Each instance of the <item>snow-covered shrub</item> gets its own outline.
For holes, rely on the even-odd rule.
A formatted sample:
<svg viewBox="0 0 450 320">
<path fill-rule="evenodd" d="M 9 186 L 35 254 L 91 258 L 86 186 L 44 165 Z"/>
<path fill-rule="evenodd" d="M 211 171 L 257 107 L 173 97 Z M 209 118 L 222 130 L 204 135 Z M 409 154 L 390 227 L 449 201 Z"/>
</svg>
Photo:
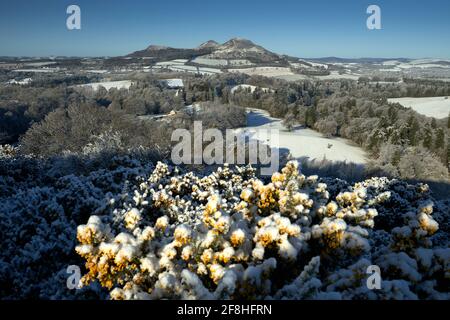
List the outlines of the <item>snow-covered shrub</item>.
<svg viewBox="0 0 450 320">
<path fill-rule="evenodd" d="M 249 167 L 231 169 L 226 166 L 207 176 L 200 176 L 159 163 L 152 174 L 132 187 L 111 210 L 93 211 L 86 223 L 78 226 L 76 252 L 84 259 L 87 272 L 82 280 L 86 287 L 96 282 L 109 290 L 112 299 L 324 299 L 448 299 L 450 254 L 448 228 L 440 232 L 438 223 L 434 218 L 435 207 L 426 185 L 411 186 L 401 181 L 375 178 L 350 186 L 340 180 L 321 180 L 316 176 L 306 177 L 298 172 L 298 163 L 291 161 L 266 184 L 256 177 L 253 169 Z M 381 270 L 381 289 L 371 291 L 367 285 L 367 267 L 377 264 Z M 448 206 L 437 206 L 437 215 L 442 221 L 449 218 Z"/>
<path fill-rule="evenodd" d="M 211 299 L 237 298 L 268 299 L 448 299 L 449 267 L 449 201 L 434 202 L 426 185 L 411 185 L 399 180 L 375 178 L 351 185 L 346 181 L 329 178 L 307 177 L 299 173 L 296 162 L 290 162 L 267 183 L 255 177 L 255 169 L 223 167 L 208 175 L 185 172 L 178 168 L 160 164 L 155 167 L 136 155 L 126 156 L 97 157 L 91 152 L 84 158 L 74 155 L 48 159 L 20 155 L 11 147 L 4 147 L 0 154 L 0 297 L 4 299 L 39 298 L 50 299 L 133 298 L 188 298 Z M 85 288 L 70 291 L 66 286 L 68 265 L 78 265 L 83 268 Z M 369 290 L 366 285 L 367 267 L 374 264 L 381 268 L 382 286 L 381 290 Z"/>
<path fill-rule="evenodd" d="M 91 214 L 109 214 L 115 203 L 119 203 L 128 190 L 128 185 L 140 177 L 147 175 L 154 169 L 152 163 L 144 164 L 136 160 L 125 158 L 111 158 L 109 167 L 92 171 L 85 176 L 72 174 L 64 176 L 54 175 L 56 165 L 54 161 L 47 161 L 26 157 L 0 159 L 0 202 L 0 297 L 4 299 L 20 299 L 29 298 L 54 299 L 97 298 L 105 296 L 101 290 L 95 286 L 81 290 L 69 290 L 66 285 L 67 276 L 66 270 L 69 265 L 82 265 L 82 261 L 74 251 L 77 225 L 86 221 Z"/>
<path fill-rule="evenodd" d="M 13 157 L 17 154 L 18 150 L 16 147 L 9 145 L 0 145 L 0 159 L 3 158 L 9 158 Z"/>
</svg>

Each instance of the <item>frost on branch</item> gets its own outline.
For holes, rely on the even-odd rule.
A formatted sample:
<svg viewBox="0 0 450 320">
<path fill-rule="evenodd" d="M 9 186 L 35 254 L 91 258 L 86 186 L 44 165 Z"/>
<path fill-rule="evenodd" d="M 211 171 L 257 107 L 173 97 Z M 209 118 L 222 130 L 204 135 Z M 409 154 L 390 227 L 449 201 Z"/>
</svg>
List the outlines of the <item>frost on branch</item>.
<svg viewBox="0 0 450 320">
<path fill-rule="evenodd" d="M 4 147 L 0 152 L 0 297 L 6 299 L 104 299 L 161 299 L 165 298 L 210 299 L 448 299 L 450 254 L 449 245 L 449 202 L 435 202 L 425 184 L 410 185 L 404 181 L 374 178 L 350 186 L 346 181 L 299 174 L 297 163 L 291 162 L 268 181 L 259 180 L 251 167 L 233 168 L 225 166 L 206 176 L 161 164 L 155 165 L 129 156 L 109 158 L 105 166 L 98 168 L 93 160 L 81 175 L 80 164 L 70 156 L 49 160 L 17 155 L 13 147 Z M 72 291 L 66 287 L 68 265 L 79 265 L 84 276 L 84 289 Z M 366 268 L 374 263 L 381 268 L 382 286 L 381 290 L 368 290 Z"/>
</svg>

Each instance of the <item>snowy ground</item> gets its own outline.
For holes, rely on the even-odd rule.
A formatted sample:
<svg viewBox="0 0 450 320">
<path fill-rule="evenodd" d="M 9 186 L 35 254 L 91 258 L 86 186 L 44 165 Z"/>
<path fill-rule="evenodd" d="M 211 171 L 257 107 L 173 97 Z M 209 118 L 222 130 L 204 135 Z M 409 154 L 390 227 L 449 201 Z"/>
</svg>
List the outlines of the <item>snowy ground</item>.
<svg viewBox="0 0 450 320">
<path fill-rule="evenodd" d="M 307 66 L 309 65 L 316 68 L 321 68 L 328 69 L 329 66 L 327 64 L 317 63 L 309 61 L 302 59 L 298 59 L 298 62 L 292 62 L 289 64 L 293 67 L 308 68 L 312 68 Z"/>
<path fill-rule="evenodd" d="M 179 88 L 184 87 L 184 85 L 183 80 L 178 78 L 173 78 L 175 79 L 165 79 L 164 81 L 170 89 L 171 88 Z"/>
<path fill-rule="evenodd" d="M 252 75 L 258 75 L 270 77 L 275 77 L 289 75 L 293 75 L 294 73 L 289 69 L 291 68 L 283 67 L 256 67 L 252 68 L 232 69 L 228 71 L 233 72 L 243 73 L 251 76 Z"/>
<path fill-rule="evenodd" d="M 171 70 L 173 71 L 182 72 L 201 73 L 199 74 L 209 75 L 219 73 L 221 73 L 221 70 L 216 68 L 200 67 L 186 65 L 184 64 L 188 61 L 186 60 L 181 59 L 177 59 L 175 60 L 160 62 L 159 62 L 153 67 L 154 69 L 161 68 L 166 68 Z"/>
<path fill-rule="evenodd" d="M 98 90 L 99 87 L 102 86 L 106 89 L 109 90 L 113 88 L 120 89 L 124 88 L 125 89 L 129 89 L 132 83 L 132 81 L 128 80 L 123 80 L 121 81 L 112 81 L 102 82 L 92 83 L 80 85 L 77 87 L 90 87 L 94 90 Z"/>
<path fill-rule="evenodd" d="M 400 71 L 404 69 L 419 68 L 423 69 L 430 68 L 437 68 L 446 69 L 450 68 L 450 65 L 442 63 L 449 63 L 450 61 L 450 60 L 444 59 L 416 59 L 418 60 L 413 60 L 409 62 L 402 62 L 395 60 L 391 60 L 383 62 L 381 65 L 394 67 L 395 71 Z"/>
<path fill-rule="evenodd" d="M 388 99 L 389 102 L 394 103 L 400 103 L 402 106 L 411 108 L 417 112 L 426 116 L 441 119 L 445 118 L 449 116 L 450 108 L 450 98 L 446 97 L 437 97 L 415 98 L 408 98 L 396 98 Z"/>
<path fill-rule="evenodd" d="M 56 62 L 33 62 L 31 63 L 25 63 L 24 65 L 28 67 L 41 67 L 45 66 L 52 65 L 56 64 Z"/>
<path fill-rule="evenodd" d="M 35 69 L 29 68 L 31 69 L 17 69 L 12 71 L 17 72 L 22 72 L 29 73 L 27 72 L 44 73 L 49 73 L 61 71 L 61 69 L 59 68 L 49 68 Z"/>
<path fill-rule="evenodd" d="M 214 67 L 220 67 L 232 65 L 237 66 L 241 66 L 252 65 L 252 64 L 249 60 L 243 59 L 228 59 L 230 60 L 224 59 L 218 59 L 206 58 L 198 57 L 191 61 L 193 62 L 202 65 L 206 65 Z"/>
<path fill-rule="evenodd" d="M 5 83 L 9 84 L 26 85 L 31 83 L 32 82 L 32 78 L 26 78 L 22 80 L 20 80 L 18 81 L 14 79 L 10 80 L 7 82 Z"/>
<path fill-rule="evenodd" d="M 227 60 L 223 59 L 211 59 L 198 57 L 191 61 L 198 64 L 199 64 L 211 66 L 215 67 L 219 66 L 226 66 L 227 64 Z"/>
<path fill-rule="evenodd" d="M 271 144 L 272 148 L 277 147 L 282 150 L 287 149 L 294 158 L 307 158 L 310 160 L 321 160 L 325 158 L 331 161 L 341 162 L 345 161 L 348 163 L 352 162 L 356 164 L 365 164 L 367 160 L 365 152 L 361 148 L 351 145 L 350 141 L 340 138 L 326 138 L 314 130 L 297 127 L 291 132 L 287 131 L 280 119 L 270 117 L 267 112 L 256 109 L 248 109 L 247 118 L 247 128 L 236 129 L 250 136 L 258 129 L 279 129 L 279 146 Z"/>
<path fill-rule="evenodd" d="M 293 73 L 290 68 L 284 67 L 256 67 L 254 68 L 232 69 L 228 70 L 231 72 L 240 72 L 251 76 L 253 75 L 257 75 L 269 77 L 273 77 L 281 79 L 288 81 L 293 81 L 309 79 L 325 80 L 346 79 L 354 80 L 358 80 L 361 75 L 352 73 L 340 74 L 336 71 L 331 71 L 330 75 L 322 76 L 312 76 Z"/>
<path fill-rule="evenodd" d="M 361 75 L 352 73 L 339 74 L 339 72 L 337 71 L 332 71 L 331 70 L 330 75 L 322 76 L 317 76 L 313 77 L 322 80 L 330 80 L 343 79 L 358 80 Z"/>
<path fill-rule="evenodd" d="M 175 60 L 159 62 L 155 65 L 160 66 L 166 66 L 179 65 L 183 65 L 189 60 L 181 59 L 175 59 Z"/>
<path fill-rule="evenodd" d="M 281 79 L 283 80 L 290 81 L 294 82 L 300 80 L 310 80 L 311 78 L 310 76 L 299 74 L 285 74 L 287 75 L 276 76 L 275 78 Z"/>
<path fill-rule="evenodd" d="M 256 90 L 257 86 L 245 84 L 240 84 L 242 85 L 237 85 L 232 88 L 231 91 L 232 94 L 236 92 L 235 91 L 242 88 L 245 89 L 250 89 L 250 93 L 251 91 L 252 93 Z M 259 88 L 264 92 L 273 92 L 273 90 L 269 88 L 261 87 Z"/>
<path fill-rule="evenodd" d="M 103 74 L 111 72 L 109 70 L 93 69 L 88 69 L 84 71 L 91 73 Z"/>
</svg>

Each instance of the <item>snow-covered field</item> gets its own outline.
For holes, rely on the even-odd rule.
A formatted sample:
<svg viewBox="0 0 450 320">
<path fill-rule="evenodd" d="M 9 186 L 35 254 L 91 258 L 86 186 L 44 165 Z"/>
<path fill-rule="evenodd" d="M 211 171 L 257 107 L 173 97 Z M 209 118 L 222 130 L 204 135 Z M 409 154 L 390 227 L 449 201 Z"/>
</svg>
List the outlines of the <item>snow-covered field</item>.
<svg viewBox="0 0 450 320">
<path fill-rule="evenodd" d="M 166 61 L 156 63 L 156 65 L 163 66 L 179 65 L 183 65 L 189 60 L 181 59 L 174 59 L 176 60 Z"/>
<path fill-rule="evenodd" d="M 23 64 L 26 66 L 29 67 L 41 67 L 45 66 L 52 65 L 56 64 L 56 62 L 32 62 L 30 63 Z"/>
<path fill-rule="evenodd" d="M 165 79 L 164 81 L 167 85 L 168 87 L 173 88 L 177 88 L 184 87 L 184 84 L 182 79 L 178 79 L 178 78 L 176 79 Z"/>
<path fill-rule="evenodd" d="M 186 61 L 188 60 L 178 59 L 177 60 L 158 62 L 153 68 L 157 69 L 158 68 L 165 68 L 169 69 L 173 71 L 181 72 L 185 72 L 198 73 L 206 75 L 221 73 L 221 70 L 216 68 L 200 67 L 185 65 Z"/>
<path fill-rule="evenodd" d="M 198 64 L 199 64 L 211 66 L 226 66 L 227 64 L 227 60 L 223 59 L 211 59 L 198 57 L 191 61 Z"/>
<path fill-rule="evenodd" d="M 230 66 L 228 65 L 235 66 L 241 66 L 252 65 L 252 64 L 249 60 L 243 59 L 233 59 L 229 60 L 223 59 L 218 59 L 206 58 L 198 57 L 191 61 L 198 64 L 199 64 L 211 66 L 215 67 Z"/>
<path fill-rule="evenodd" d="M 13 79 L 8 81 L 7 84 L 11 84 L 24 85 L 30 84 L 32 82 L 32 78 L 25 78 L 25 79 L 17 81 L 18 80 Z"/>
<path fill-rule="evenodd" d="M 109 70 L 95 69 L 88 69 L 84 71 L 87 71 L 85 72 L 94 73 L 101 74 L 110 73 L 110 71 Z"/>
<path fill-rule="evenodd" d="M 221 70 L 213 68 L 199 67 L 183 65 L 177 65 L 173 66 L 168 66 L 168 69 L 175 71 L 187 72 L 198 73 L 206 75 L 216 74 L 218 73 L 222 73 Z"/>
<path fill-rule="evenodd" d="M 239 66 L 245 66 L 247 65 L 250 66 L 254 64 L 250 61 L 246 59 L 231 59 L 233 60 L 228 60 L 230 65 Z"/>
<path fill-rule="evenodd" d="M 37 69 L 33 69 L 29 68 L 31 69 L 17 69 L 12 71 L 17 72 L 26 72 L 43 73 L 48 73 L 57 72 L 61 70 L 60 68 L 47 68 Z"/>
<path fill-rule="evenodd" d="M 235 91 L 242 88 L 245 89 L 250 89 L 250 93 L 251 91 L 252 93 L 256 90 L 257 86 L 245 84 L 240 84 L 242 85 L 237 85 L 235 86 L 231 89 L 231 93 L 237 92 Z M 262 89 L 263 92 L 272 92 L 273 90 L 269 88 L 261 87 L 259 88 Z"/>
<path fill-rule="evenodd" d="M 329 66 L 326 64 L 321 63 L 317 63 L 309 61 L 302 59 L 300 59 L 297 61 L 309 64 L 314 67 L 315 67 L 321 68 L 328 69 Z M 296 66 L 303 66 L 304 68 L 304 64 L 298 63 L 291 63 L 291 65 Z"/>
<path fill-rule="evenodd" d="M 78 87 L 90 87 L 94 90 L 98 90 L 100 86 L 104 87 L 105 89 L 109 90 L 113 88 L 120 89 L 124 88 L 125 89 L 129 89 L 133 82 L 129 80 L 123 80 L 121 81 L 113 81 L 99 82 L 80 85 L 76 86 Z"/>
<path fill-rule="evenodd" d="M 450 98 L 446 97 L 436 97 L 416 98 L 412 98 L 409 97 L 405 98 L 396 98 L 388 99 L 389 102 L 394 103 L 399 103 L 405 107 L 409 107 L 419 113 L 429 117 L 433 117 L 437 119 L 442 119 L 448 117 L 450 112 Z"/>
<path fill-rule="evenodd" d="M 252 68 L 236 69 L 231 69 L 228 71 L 233 72 L 243 73 L 251 76 L 252 75 L 258 75 L 270 77 L 275 77 L 289 75 L 294 75 L 294 73 L 289 69 L 291 68 L 283 67 L 256 67 Z"/>
<path fill-rule="evenodd" d="M 291 68 L 283 67 L 255 67 L 253 68 L 229 69 L 230 72 L 238 72 L 246 74 L 251 76 L 256 75 L 271 77 L 282 79 L 288 81 L 293 81 L 309 79 L 327 80 L 342 79 L 358 80 L 361 75 L 352 73 L 340 74 L 336 71 L 332 71 L 330 75 L 322 76 L 312 76 L 299 74 L 292 72 Z"/>
<path fill-rule="evenodd" d="M 450 70 L 450 60 L 446 59 L 418 59 L 407 62 L 403 62 L 395 60 L 384 61 L 381 65 L 385 67 L 390 67 L 390 69 L 386 69 L 383 71 L 392 71 L 397 72 L 406 71 L 412 69 L 433 69 Z"/>
<path fill-rule="evenodd" d="M 311 79 L 311 77 L 306 75 L 300 74 L 288 74 L 284 75 L 274 77 L 276 78 L 288 81 L 294 82 L 300 80 L 306 80 Z"/>
<path fill-rule="evenodd" d="M 290 132 L 285 128 L 280 119 L 270 117 L 266 111 L 255 109 L 248 109 L 247 120 L 247 128 L 236 129 L 247 136 L 251 136 L 259 129 L 279 129 L 279 146 L 276 146 L 273 140 L 270 146 L 273 148 L 288 149 L 292 156 L 297 159 L 304 158 L 311 160 L 319 160 L 326 159 L 331 161 L 352 163 L 359 164 L 365 164 L 367 160 L 365 152 L 360 148 L 352 145 L 348 140 L 340 138 L 326 138 L 314 130 L 302 128 L 297 128 Z"/>
<path fill-rule="evenodd" d="M 337 71 L 332 71 L 331 70 L 330 75 L 322 76 L 315 76 L 315 78 L 322 80 L 328 80 L 343 79 L 358 80 L 361 75 L 351 73 L 351 74 L 346 73 L 344 74 L 339 74 L 339 72 Z"/>
</svg>

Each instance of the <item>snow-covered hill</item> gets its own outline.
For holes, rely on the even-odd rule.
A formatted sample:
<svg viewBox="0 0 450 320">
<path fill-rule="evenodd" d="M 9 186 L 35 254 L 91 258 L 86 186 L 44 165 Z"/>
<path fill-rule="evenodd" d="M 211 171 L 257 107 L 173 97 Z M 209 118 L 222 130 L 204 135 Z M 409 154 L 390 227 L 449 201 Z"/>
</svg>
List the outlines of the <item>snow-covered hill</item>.
<svg viewBox="0 0 450 320">
<path fill-rule="evenodd" d="M 357 80 L 361 77 L 393 78 L 398 79 L 405 77 L 450 80 L 450 59 L 416 59 L 396 58 L 392 59 L 382 58 L 338 58 L 334 57 L 324 58 L 301 58 L 275 53 L 247 39 L 237 37 L 220 44 L 213 40 L 209 40 L 194 48 L 176 48 L 160 45 L 150 45 L 146 49 L 134 52 L 126 57 L 126 59 L 141 58 L 147 59 L 151 65 L 183 60 L 186 67 L 182 71 L 207 74 L 220 73 L 226 71 L 280 78 L 290 81 L 294 81 L 302 79 L 321 80 L 327 80 L 346 79 Z M 203 72 L 199 72 L 196 67 L 216 69 Z M 178 65 L 175 71 L 180 71 Z"/>
<path fill-rule="evenodd" d="M 272 62 L 281 60 L 281 57 L 278 55 L 269 51 L 261 46 L 255 44 L 251 41 L 246 39 L 240 38 L 234 38 L 221 45 L 214 48 L 214 50 L 211 54 L 204 56 L 205 58 L 222 59 L 247 59 L 251 58 L 259 60 L 262 62 Z"/>
</svg>

